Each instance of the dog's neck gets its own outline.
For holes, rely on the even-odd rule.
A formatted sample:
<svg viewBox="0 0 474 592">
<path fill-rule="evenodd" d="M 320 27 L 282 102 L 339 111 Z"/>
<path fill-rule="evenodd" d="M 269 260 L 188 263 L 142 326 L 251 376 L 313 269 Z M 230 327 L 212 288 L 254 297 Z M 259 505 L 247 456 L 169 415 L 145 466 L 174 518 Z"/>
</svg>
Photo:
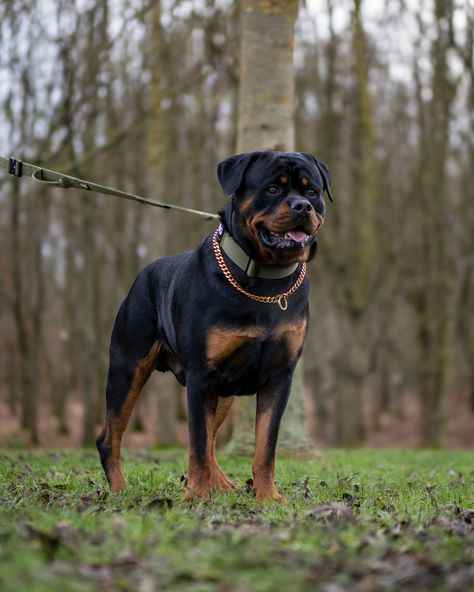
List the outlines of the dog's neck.
<svg viewBox="0 0 474 592">
<path fill-rule="evenodd" d="M 230 233 L 220 224 L 218 230 L 218 238 L 221 248 L 228 257 L 241 269 L 245 272 L 247 276 L 252 278 L 273 279 L 281 279 L 292 275 L 298 267 L 300 263 L 295 263 L 289 266 L 279 267 L 259 264 L 246 253 L 232 237 Z"/>
</svg>

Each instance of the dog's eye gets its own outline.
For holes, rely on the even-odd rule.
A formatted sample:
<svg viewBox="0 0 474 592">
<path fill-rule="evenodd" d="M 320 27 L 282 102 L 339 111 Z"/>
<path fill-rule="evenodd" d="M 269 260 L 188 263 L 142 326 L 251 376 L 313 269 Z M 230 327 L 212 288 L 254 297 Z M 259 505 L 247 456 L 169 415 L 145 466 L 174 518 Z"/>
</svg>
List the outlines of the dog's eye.
<svg viewBox="0 0 474 592">
<path fill-rule="evenodd" d="M 280 193 L 280 190 L 277 186 L 273 185 L 272 185 L 267 188 L 268 193 L 275 194 Z"/>
<path fill-rule="evenodd" d="M 317 195 L 317 193 L 315 189 L 307 189 L 306 191 L 306 195 L 310 197 L 313 197 Z"/>
</svg>

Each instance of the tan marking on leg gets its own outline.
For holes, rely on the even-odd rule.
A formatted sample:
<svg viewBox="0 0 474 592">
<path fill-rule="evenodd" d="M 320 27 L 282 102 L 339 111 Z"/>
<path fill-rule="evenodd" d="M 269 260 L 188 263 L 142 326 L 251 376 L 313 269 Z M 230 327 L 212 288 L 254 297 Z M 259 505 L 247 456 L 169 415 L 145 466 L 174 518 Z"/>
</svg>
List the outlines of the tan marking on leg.
<svg viewBox="0 0 474 592">
<path fill-rule="evenodd" d="M 189 452 L 188 473 L 188 480 L 183 498 L 186 500 L 195 498 L 202 499 L 210 499 L 211 490 L 210 481 L 210 465 L 206 453 L 206 459 L 204 463 L 200 463 L 197 458 L 193 449 L 191 447 Z"/>
<path fill-rule="evenodd" d="M 284 323 L 277 326 L 274 331 L 273 336 L 278 339 L 282 339 L 286 342 L 290 355 L 291 359 L 297 358 L 296 357 L 303 346 L 307 330 L 307 318 L 301 318 L 291 323 Z"/>
<path fill-rule="evenodd" d="M 254 200 L 254 196 L 248 196 L 244 198 L 239 207 L 239 211 L 242 216 L 245 215 L 250 208 Z"/>
<path fill-rule="evenodd" d="M 243 344 L 248 341 L 261 339 L 265 334 L 265 328 L 257 326 L 241 328 L 226 328 L 217 326 L 211 328 L 208 333 L 206 342 L 207 352 L 207 358 L 210 365 L 215 365 L 220 361 L 226 358 Z"/>
<path fill-rule="evenodd" d="M 286 503 L 285 497 L 281 496 L 276 487 L 274 481 L 274 474 L 275 458 L 268 458 L 268 440 L 272 414 L 272 410 L 270 409 L 258 415 L 257 413 L 256 426 L 255 451 L 252 468 L 254 485 L 257 500 L 263 501 L 269 499 Z"/>
<path fill-rule="evenodd" d="M 122 472 L 120 455 L 122 438 L 137 400 L 144 385 L 150 376 L 155 366 L 160 348 L 159 342 L 155 342 L 146 357 L 141 360 L 136 368 L 132 384 L 118 415 L 108 414 L 106 420 L 104 445 L 110 448 L 110 454 L 107 464 L 106 473 L 111 489 L 115 490 L 124 489 L 127 485 Z"/>
<path fill-rule="evenodd" d="M 218 430 L 226 418 L 234 400 L 234 396 L 230 397 L 218 397 L 218 401 L 214 416 L 208 415 L 208 453 L 210 462 L 211 474 L 211 489 L 218 491 L 234 490 L 235 486 L 222 470 L 217 461 L 216 454 L 216 441 Z"/>
<path fill-rule="evenodd" d="M 205 499 L 209 499 L 212 491 L 224 491 L 236 489 L 232 482 L 224 473 L 218 464 L 215 454 L 217 431 L 227 416 L 233 401 L 234 397 L 219 397 L 217 403 L 216 408 L 208 411 L 206 422 L 207 435 L 206 458 L 204 463 L 198 463 L 194 453 L 190 448 L 189 458 L 188 481 L 184 495 L 184 499 L 190 499 L 194 498 Z"/>
</svg>

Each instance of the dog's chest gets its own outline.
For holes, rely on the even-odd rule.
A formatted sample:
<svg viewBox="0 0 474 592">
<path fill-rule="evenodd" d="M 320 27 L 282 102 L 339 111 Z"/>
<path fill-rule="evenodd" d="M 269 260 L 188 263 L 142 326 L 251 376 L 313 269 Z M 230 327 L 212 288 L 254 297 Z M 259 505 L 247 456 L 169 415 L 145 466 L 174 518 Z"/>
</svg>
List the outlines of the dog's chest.
<svg viewBox="0 0 474 592">
<path fill-rule="evenodd" d="M 211 382 L 216 384 L 223 394 L 249 394 L 266 380 L 270 374 L 293 366 L 300 354 L 304 343 L 307 321 L 305 317 L 289 322 L 281 323 L 269 329 L 258 325 L 239 327 L 232 327 L 214 326 L 209 329 L 206 336 L 206 358 Z"/>
</svg>

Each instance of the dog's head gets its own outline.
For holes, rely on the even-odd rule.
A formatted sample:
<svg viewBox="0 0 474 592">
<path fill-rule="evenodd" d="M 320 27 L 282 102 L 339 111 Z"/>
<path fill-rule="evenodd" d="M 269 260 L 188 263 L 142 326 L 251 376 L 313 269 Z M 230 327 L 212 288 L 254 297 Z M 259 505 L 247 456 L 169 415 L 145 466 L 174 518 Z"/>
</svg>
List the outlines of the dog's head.
<svg viewBox="0 0 474 592">
<path fill-rule="evenodd" d="M 310 154 L 290 152 L 268 152 L 246 153 L 230 157 L 219 164 L 217 171 L 219 181 L 225 194 L 233 196 L 220 212 L 223 225 L 248 254 L 260 263 L 282 265 L 311 260 L 316 251 L 316 234 L 323 222 L 325 214 L 324 190 L 332 201 L 330 172 L 327 166 Z"/>
</svg>

